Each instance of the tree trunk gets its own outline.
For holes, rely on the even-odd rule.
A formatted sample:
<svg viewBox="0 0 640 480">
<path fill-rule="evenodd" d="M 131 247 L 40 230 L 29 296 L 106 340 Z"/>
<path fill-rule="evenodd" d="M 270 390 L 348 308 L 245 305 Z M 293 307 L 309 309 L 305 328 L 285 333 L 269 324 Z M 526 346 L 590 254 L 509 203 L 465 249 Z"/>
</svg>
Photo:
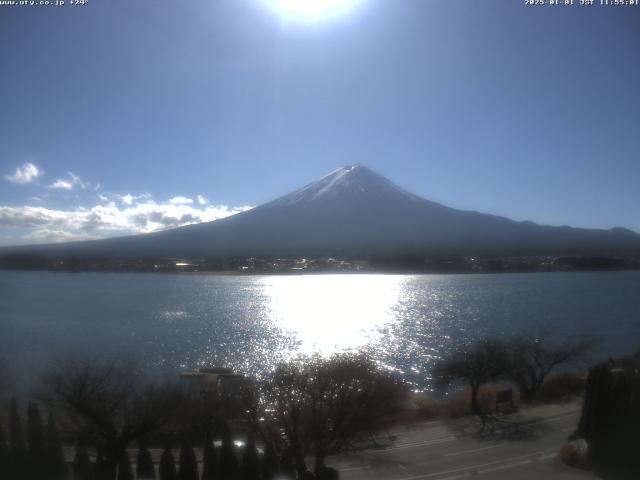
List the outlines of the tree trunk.
<svg viewBox="0 0 640 480">
<path fill-rule="evenodd" d="M 325 465 L 324 464 L 325 457 L 324 453 L 320 452 L 316 452 L 315 459 L 314 472 L 317 476 L 318 475 Z"/>
<path fill-rule="evenodd" d="M 478 398 L 479 389 L 479 385 L 472 385 L 471 388 L 471 413 L 474 414 L 479 414 L 480 412 L 480 408 Z"/>
<path fill-rule="evenodd" d="M 298 455 L 297 454 L 295 459 L 296 465 L 296 469 L 298 473 L 298 478 L 300 479 L 304 479 L 308 471 L 304 456 Z"/>
<path fill-rule="evenodd" d="M 521 388 L 520 391 L 520 400 L 524 403 L 530 403 L 534 400 L 536 392 L 535 388 Z"/>
<path fill-rule="evenodd" d="M 104 470 L 103 474 L 105 479 L 114 480 L 116 477 L 117 467 L 122 457 L 126 452 L 126 446 L 121 442 L 116 440 L 109 444 L 107 444 L 105 455 Z"/>
<path fill-rule="evenodd" d="M 101 473 L 103 476 L 104 480 L 116 480 L 117 464 L 118 463 L 114 457 L 108 454 L 103 465 L 103 469 Z"/>
</svg>

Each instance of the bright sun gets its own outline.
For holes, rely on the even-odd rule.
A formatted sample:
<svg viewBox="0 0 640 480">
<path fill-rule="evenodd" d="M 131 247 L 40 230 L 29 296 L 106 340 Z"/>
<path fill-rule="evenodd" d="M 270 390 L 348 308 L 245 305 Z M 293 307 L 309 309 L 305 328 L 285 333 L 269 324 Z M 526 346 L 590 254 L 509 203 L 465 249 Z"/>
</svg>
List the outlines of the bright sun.
<svg viewBox="0 0 640 480">
<path fill-rule="evenodd" d="M 330 17 L 346 13 L 363 0 L 261 0 L 268 6 L 284 19 L 295 21 L 318 21 Z"/>
</svg>

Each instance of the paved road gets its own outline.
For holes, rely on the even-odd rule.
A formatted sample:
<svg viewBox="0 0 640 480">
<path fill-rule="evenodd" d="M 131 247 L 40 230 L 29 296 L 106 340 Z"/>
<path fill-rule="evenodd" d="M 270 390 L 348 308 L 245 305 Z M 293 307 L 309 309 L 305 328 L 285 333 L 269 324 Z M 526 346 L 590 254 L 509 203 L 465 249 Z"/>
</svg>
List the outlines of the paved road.
<svg viewBox="0 0 640 480">
<path fill-rule="evenodd" d="M 565 466 L 556 457 L 556 453 L 576 426 L 581 408 L 576 404 L 536 407 L 511 419 L 519 424 L 519 428 L 509 428 L 490 433 L 478 434 L 480 421 L 470 418 L 439 422 L 430 422 L 394 432 L 397 438 L 393 446 L 384 450 L 366 452 L 355 456 L 335 458 L 329 464 L 339 469 L 343 480 L 450 480 L 467 478 L 481 480 L 514 480 L 597 479 L 592 474 Z"/>
</svg>

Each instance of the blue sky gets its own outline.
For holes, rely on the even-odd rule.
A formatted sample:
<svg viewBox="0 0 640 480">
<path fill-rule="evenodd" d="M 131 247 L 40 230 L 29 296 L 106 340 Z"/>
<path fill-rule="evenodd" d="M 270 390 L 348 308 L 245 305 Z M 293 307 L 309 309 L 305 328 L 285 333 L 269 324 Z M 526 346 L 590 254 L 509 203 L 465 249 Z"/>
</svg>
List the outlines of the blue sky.
<svg viewBox="0 0 640 480">
<path fill-rule="evenodd" d="M 608 228 L 621 225 L 640 232 L 640 7 L 528 7 L 518 0 L 362 0 L 347 12 L 312 21 L 299 21 L 269 7 L 268 0 L 199 0 L 164 2 L 149 0 L 90 0 L 86 6 L 44 7 L 0 7 L 0 244 L 32 243 L 135 233 L 217 218 L 272 199 L 346 164 L 364 164 L 418 195 L 453 206 L 549 224 Z"/>
</svg>

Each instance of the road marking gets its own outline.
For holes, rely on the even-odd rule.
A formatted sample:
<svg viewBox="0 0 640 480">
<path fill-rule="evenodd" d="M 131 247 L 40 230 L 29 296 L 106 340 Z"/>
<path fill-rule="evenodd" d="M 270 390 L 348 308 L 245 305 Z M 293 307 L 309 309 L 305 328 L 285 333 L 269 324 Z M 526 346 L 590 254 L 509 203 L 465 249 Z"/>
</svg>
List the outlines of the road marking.
<svg viewBox="0 0 640 480">
<path fill-rule="evenodd" d="M 357 466 L 355 467 L 339 468 L 339 471 L 343 472 L 348 471 L 354 471 L 363 470 L 368 467 L 364 466 Z"/>
<path fill-rule="evenodd" d="M 434 421 L 429 421 L 415 424 L 418 426 L 426 426 L 436 424 L 441 424 L 443 423 L 442 420 L 432 420 Z"/>
<path fill-rule="evenodd" d="M 551 459 L 557 456 L 557 450 L 553 449 L 529 453 L 518 456 L 476 465 L 467 466 L 450 470 L 401 478 L 396 480 L 417 480 L 430 479 L 436 477 L 441 477 L 437 480 L 451 480 L 470 477 L 473 471 L 480 473 L 502 470 L 528 464 L 533 463 L 534 459 L 538 461 L 542 461 Z M 383 453 L 389 451 L 444 444 L 449 443 L 462 438 L 470 436 L 470 434 L 464 434 L 455 436 L 441 437 L 435 439 L 396 445 L 387 448 L 377 453 Z M 531 425 L 560 421 L 580 414 L 580 411 L 573 411 L 526 424 Z M 505 444 L 503 443 L 479 448 L 449 453 L 442 456 L 446 457 L 450 457 L 496 448 Z M 369 466 L 357 466 L 340 469 L 343 471 L 348 471 L 367 470 Z M 576 428 L 566 428 L 561 431 L 566 432 L 574 430 Z M 454 474 L 453 476 L 445 477 L 440 476 Z M 479 470 L 484 467 L 491 467 L 487 469 Z M 435 421 L 430 423 L 439 423 L 439 421 Z M 503 463 L 516 461 L 514 463 Z"/>
<path fill-rule="evenodd" d="M 566 414 L 559 415 L 557 416 L 539 420 L 534 422 L 528 423 L 525 425 L 536 425 L 544 423 L 548 423 L 560 421 L 578 415 L 582 412 L 578 411 L 574 411 Z"/>
<path fill-rule="evenodd" d="M 486 469 L 478 470 L 478 474 L 484 474 L 499 471 L 526 465 L 533 463 L 533 459 L 523 460 L 523 461 L 506 464 Z"/>
<path fill-rule="evenodd" d="M 446 454 L 442 455 L 445 457 L 449 457 L 462 455 L 472 453 L 483 451 L 491 449 L 500 447 L 506 445 L 505 443 L 500 443 L 498 444 L 492 445 L 478 448 L 459 451 Z"/>
<path fill-rule="evenodd" d="M 440 437 L 435 439 L 394 445 L 383 450 L 382 452 L 410 448 L 448 443 L 459 439 L 471 436 L 473 434 L 463 434 L 465 435 L 460 435 L 445 437 Z M 560 421 L 566 418 L 578 415 L 580 412 L 577 411 L 548 419 L 544 419 L 539 421 L 528 423 L 525 425 L 535 425 L 544 423 Z M 561 430 L 562 432 L 566 432 L 575 430 L 575 426 L 570 429 Z M 444 456 L 451 456 L 450 454 Z"/>
<path fill-rule="evenodd" d="M 550 454 L 540 456 L 536 459 L 539 461 L 543 461 L 557 457 L 557 452 L 556 454 L 555 452 Z"/>
<path fill-rule="evenodd" d="M 453 440 L 471 436 L 474 433 L 467 433 L 465 434 L 447 437 L 441 437 L 431 440 L 401 444 L 386 448 L 385 451 L 407 448 L 418 446 L 434 445 L 441 443 L 447 443 Z M 580 414 L 580 411 L 575 411 L 566 413 L 555 416 L 524 424 L 525 426 L 536 425 L 540 424 L 560 421 Z M 399 435 L 406 435 L 406 433 L 399 433 Z M 433 423 L 439 422 L 438 420 Z"/>
<path fill-rule="evenodd" d="M 467 470 L 473 469 L 475 467 L 466 467 L 445 471 L 430 474 L 426 474 L 409 477 L 402 478 L 397 480 L 418 480 L 436 477 L 453 473 L 460 472 Z"/>
<path fill-rule="evenodd" d="M 572 411 L 558 414 L 558 415 L 539 420 L 530 424 L 535 424 L 558 421 L 572 416 L 575 416 L 581 413 L 581 410 Z M 413 424 L 414 427 L 419 426 L 427 426 L 437 424 L 442 425 L 444 424 L 442 420 L 435 420 L 431 421 L 424 422 L 420 423 Z M 406 434 L 406 431 L 402 431 L 397 433 L 400 435 Z M 411 430 L 408 426 L 406 430 Z"/>
<path fill-rule="evenodd" d="M 396 445 L 385 449 L 379 453 L 383 453 L 389 451 L 416 447 L 425 446 L 437 445 L 452 442 L 458 439 L 458 437 L 443 437 L 443 438 L 418 442 L 403 444 Z"/>
<path fill-rule="evenodd" d="M 436 474 L 431 474 L 405 478 L 399 480 L 417 480 L 450 473 L 467 470 L 474 470 L 480 467 L 491 465 L 498 462 L 491 462 L 488 463 L 435 473 Z M 537 456 L 536 461 L 544 461 L 556 458 L 558 453 L 554 450 L 553 452 Z M 463 473 L 463 474 L 439 478 L 437 480 L 453 480 L 470 477 L 472 473 Z M 368 465 L 343 468 L 338 469 L 343 472 L 350 471 L 356 471 L 369 469 Z M 477 449 L 472 451 L 483 450 L 489 448 L 494 448 L 505 444 L 500 444 L 482 449 Z M 399 468 L 406 470 L 408 468 L 403 465 L 399 465 Z M 511 460 L 524 457 L 523 456 L 509 458 Z M 524 462 L 524 464 L 532 463 L 531 459 Z M 527 455 L 538 455 L 540 452 Z M 514 464 L 511 465 L 504 468 L 511 468 Z M 457 452 L 455 454 L 461 454 L 464 452 Z M 482 473 L 487 471 L 479 471 L 477 473 Z M 496 471 L 493 469 L 489 469 L 488 471 Z M 448 454 L 447 456 L 451 456 L 454 454 Z M 501 466 L 497 470 L 503 469 Z"/>
<path fill-rule="evenodd" d="M 443 477 L 438 479 L 439 480 L 456 480 L 464 478 L 467 478 L 471 476 L 471 473 L 463 473 L 465 474 L 451 476 L 447 477 Z"/>
<path fill-rule="evenodd" d="M 455 469 L 433 473 L 418 475 L 410 477 L 404 477 L 397 480 L 422 480 L 445 475 L 477 470 L 486 467 L 496 466 L 496 464 L 503 464 L 506 462 L 518 461 L 522 459 L 527 459 L 527 463 L 532 463 L 531 457 L 546 455 L 556 451 L 556 449 L 551 450 L 545 450 L 517 456 L 495 461 L 489 462 L 482 464 L 472 465 Z"/>
</svg>

